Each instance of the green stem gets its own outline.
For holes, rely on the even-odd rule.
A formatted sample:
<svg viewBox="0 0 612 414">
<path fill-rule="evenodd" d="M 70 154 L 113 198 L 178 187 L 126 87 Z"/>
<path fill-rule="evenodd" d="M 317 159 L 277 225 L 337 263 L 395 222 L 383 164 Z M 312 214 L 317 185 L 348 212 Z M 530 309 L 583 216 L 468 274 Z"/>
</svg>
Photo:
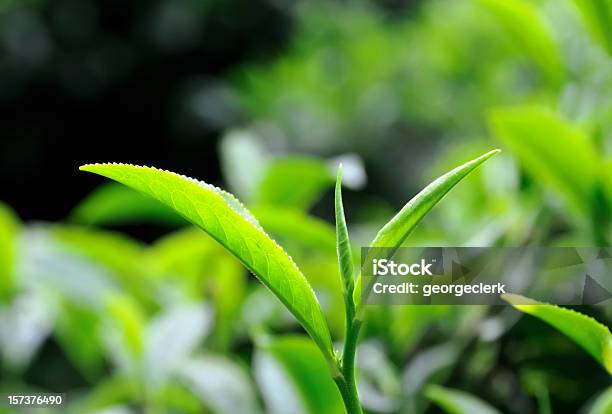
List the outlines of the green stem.
<svg viewBox="0 0 612 414">
<path fill-rule="evenodd" d="M 352 289 L 348 289 L 345 296 L 346 312 L 346 325 L 344 346 L 339 368 L 341 373 L 339 377 L 334 378 L 342 396 L 346 410 L 348 414 L 362 414 L 357 388 L 355 369 L 355 361 L 357 345 L 361 323 L 359 320 L 355 319 L 355 307 L 352 298 Z"/>
<path fill-rule="evenodd" d="M 355 321 L 352 325 L 352 329 L 350 329 L 350 335 L 346 337 L 343 353 L 342 362 L 342 372 L 348 388 L 348 400 L 345 400 L 346 409 L 349 414 L 361 414 L 362 411 L 358 395 L 355 371 L 355 360 L 357 343 L 360 327 L 360 322 Z"/>
</svg>

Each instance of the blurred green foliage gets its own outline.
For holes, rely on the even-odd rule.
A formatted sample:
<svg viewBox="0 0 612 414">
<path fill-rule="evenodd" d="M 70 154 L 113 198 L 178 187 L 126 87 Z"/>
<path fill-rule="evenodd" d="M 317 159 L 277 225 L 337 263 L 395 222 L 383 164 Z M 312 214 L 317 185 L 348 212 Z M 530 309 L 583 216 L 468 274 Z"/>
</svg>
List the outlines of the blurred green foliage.
<svg viewBox="0 0 612 414">
<path fill-rule="evenodd" d="M 612 193 L 612 80 L 610 6 L 599 0 L 426 1 L 392 14 L 378 2 L 295 2 L 282 8 L 296 23 L 289 43 L 278 56 L 239 67 L 224 75 L 223 89 L 230 96 L 225 113 L 202 107 L 205 117 L 229 126 L 218 148 L 225 184 L 247 203 L 261 224 L 300 265 L 323 307 L 334 341 L 343 337 L 342 288 L 336 264 L 334 232 L 328 202 L 338 159 L 344 160 L 348 228 L 355 246 L 365 245 L 400 203 L 433 178 L 495 145 L 505 150 L 451 193 L 405 242 L 412 245 L 502 246 L 533 245 L 609 245 L 611 235 Z M 70 396 L 65 413 L 131 413 L 342 412 L 336 388 L 325 376 L 325 363 L 291 316 L 269 292 L 249 278 L 241 264 L 204 233 L 186 226 L 184 219 L 121 186 L 103 185 L 76 207 L 66 223 L 21 223 L 8 206 L 0 205 L 0 390 L 63 391 Z M 367 315 L 358 362 L 361 398 L 367 412 L 435 413 L 431 400 L 449 412 L 470 413 L 485 403 L 507 413 L 610 413 L 610 377 L 573 342 L 536 320 L 523 318 L 510 308 L 408 307 L 373 309 Z M 170 233 L 148 245 L 116 231 L 135 223 L 152 223 Z M 609 326 L 612 312 L 608 305 L 579 309 Z M 17 1 L 0 2 L 2 13 L 16 8 Z M 245 114 L 243 122 L 237 123 L 235 113 Z M 31 2 L 35 14 L 41 2 Z"/>
</svg>

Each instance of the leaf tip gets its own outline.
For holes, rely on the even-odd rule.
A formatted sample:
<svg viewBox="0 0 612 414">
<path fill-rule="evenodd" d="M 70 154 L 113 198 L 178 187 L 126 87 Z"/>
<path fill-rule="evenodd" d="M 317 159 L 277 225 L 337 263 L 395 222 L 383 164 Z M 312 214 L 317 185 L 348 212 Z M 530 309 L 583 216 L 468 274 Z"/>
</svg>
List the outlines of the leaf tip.
<svg viewBox="0 0 612 414">
<path fill-rule="evenodd" d="M 501 149 L 497 148 L 498 149 L 494 149 L 482 155 L 482 158 L 487 159 L 492 157 L 496 155 L 501 152 Z"/>
<path fill-rule="evenodd" d="M 507 302 L 514 307 L 518 309 L 522 309 L 520 308 L 527 305 L 533 305 L 537 303 L 537 302 L 521 295 L 509 293 L 504 294 L 500 295 L 501 299 Z"/>
</svg>

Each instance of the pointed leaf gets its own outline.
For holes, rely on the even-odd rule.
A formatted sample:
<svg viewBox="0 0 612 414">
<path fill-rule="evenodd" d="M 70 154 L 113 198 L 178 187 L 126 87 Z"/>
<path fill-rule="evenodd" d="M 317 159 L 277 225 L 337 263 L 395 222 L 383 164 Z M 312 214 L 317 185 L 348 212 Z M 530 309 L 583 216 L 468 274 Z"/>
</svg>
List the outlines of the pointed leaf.
<svg viewBox="0 0 612 414">
<path fill-rule="evenodd" d="M 588 316 L 582 314 L 573 310 L 539 302 L 519 295 L 511 294 L 506 294 L 501 297 L 520 311 L 534 316 L 542 320 L 552 326 L 566 335 L 583 348 L 603 366 L 612 376 L 612 335 L 607 327 Z"/>
<path fill-rule="evenodd" d="M 321 349 L 329 363 L 333 364 L 334 358 L 332 343 L 326 321 L 313 290 L 294 262 L 275 241 L 268 236 L 234 197 L 208 184 L 170 172 L 152 168 L 121 164 L 94 164 L 81 167 L 81 170 L 92 172 L 115 180 L 155 198 L 176 211 L 184 217 L 204 230 L 233 254 L 267 286 L 284 304 L 294 315 Z"/>
<path fill-rule="evenodd" d="M 353 283 L 353 270 L 354 272 L 352 253 L 347 226 L 345 218 L 342 197 L 342 190 L 341 186 L 342 180 L 342 165 L 339 165 L 335 189 L 335 209 L 336 231 L 336 238 L 337 254 L 341 276 L 344 283 L 345 292 L 352 295 Z"/>
<path fill-rule="evenodd" d="M 408 202 L 378 233 L 370 245 L 372 247 L 382 247 L 389 248 L 391 253 L 398 248 L 426 214 L 457 184 L 471 172 L 485 161 L 499 152 L 501 150 L 493 150 L 460 166 L 452 170 L 441 176 L 426 187 Z M 355 287 L 353 298 L 356 304 L 361 303 L 361 288 L 362 278 L 360 276 Z"/>
<path fill-rule="evenodd" d="M 448 172 L 432 182 L 407 203 L 394 218 L 393 218 L 380 230 L 371 244 L 371 246 L 378 247 L 392 247 L 397 249 L 401 244 L 420 221 L 450 190 L 471 172 L 491 157 L 500 152 L 499 150 L 493 150 L 458 167 Z"/>
</svg>

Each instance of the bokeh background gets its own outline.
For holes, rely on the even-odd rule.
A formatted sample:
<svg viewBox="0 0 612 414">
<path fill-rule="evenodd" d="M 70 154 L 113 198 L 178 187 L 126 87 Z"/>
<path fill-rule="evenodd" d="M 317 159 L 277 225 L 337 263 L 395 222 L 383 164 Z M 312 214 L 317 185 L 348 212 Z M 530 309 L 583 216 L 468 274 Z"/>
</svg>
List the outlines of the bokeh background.
<svg viewBox="0 0 612 414">
<path fill-rule="evenodd" d="M 182 0 L 137 1 L 51 0 L 0 0 L 0 201 L 0 293 L 0 389 L 66 392 L 71 413 L 341 412 L 337 393 L 317 364 L 301 366 L 294 355 L 319 356 L 278 302 L 207 238 L 155 204 L 93 176 L 78 172 L 78 165 L 91 162 L 117 161 L 156 166 L 196 177 L 235 192 L 253 211 L 267 230 L 287 248 L 312 283 L 324 307 L 335 340 L 342 340 L 342 307 L 333 247 L 331 185 L 339 159 L 346 169 L 345 205 L 354 246 L 365 246 L 381 226 L 424 185 L 447 170 L 495 147 L 504 151 L 455 188 L 406 242 L 411 245 L 484 246 L 609 246 L 612 205 L 612 10 L 602 2 L 581 0 L 376 1 Z M 503 307 L 403 307 L 371 312 L 360 352 L 361 394 L 368 412 L 436 413 L 441 409 L 427 399 L 428 383 L 466 391 L 507 413 L 586 413 L 610 382 L 607 373 L 581 349 L 550 327 Z M 609 326 L 612 310 L 608 302 L 578 309 Z"/>
</svg>

